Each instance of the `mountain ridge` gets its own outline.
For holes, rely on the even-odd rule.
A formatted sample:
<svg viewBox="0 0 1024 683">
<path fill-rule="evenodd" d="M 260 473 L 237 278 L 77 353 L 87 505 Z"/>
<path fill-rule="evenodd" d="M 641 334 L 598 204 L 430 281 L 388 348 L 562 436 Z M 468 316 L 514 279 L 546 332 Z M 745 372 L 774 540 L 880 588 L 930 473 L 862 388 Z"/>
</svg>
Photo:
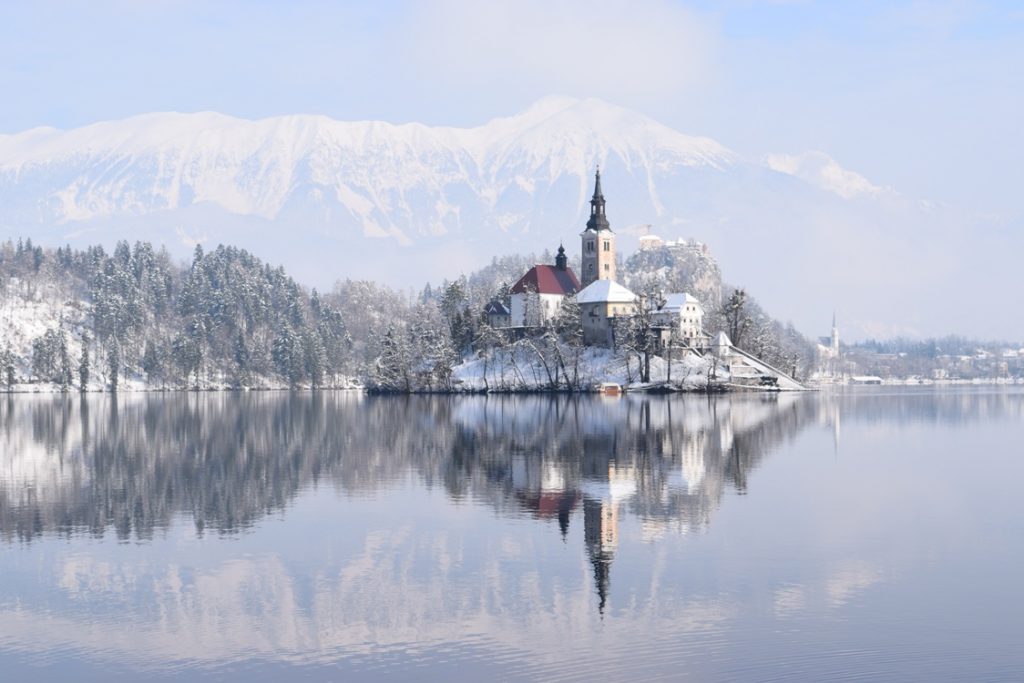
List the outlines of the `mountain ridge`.
<svg viewBox="0 0 1024 683">
<path fill-rule="evenodd" d="M 435 234 L 437 229 L 406 230 L 369 217 L 375 207 L 386 215 L 395 203 L 379 191 L 402 194 L 422 188 L 437 192 L 454 182 L 467 184 L 492 208 L 510 187 L 531 188 L 520 176 L 526 173 L 553 180 L 571 171 L 579 175 L 580 187 L 585 187 L 591 158 L 616 155 L 646 166 L 659 162 L 722 167 L 734 164 L 734 155 L 713 140 L 682 135 L 641 115 L 596 101 L 546 98 L 519 115 L 496 119 L 474 128 L 430 127 L 415 123 L 397 124 L 374 121 L 341 122 L 318 115 L 290 115 L 250 121 L 213 112 L 145 114 L 64 131 L 42 127 L 0 139 L 0 185 L 17 187 L 26 176 L 30 184 L 49 183 L 52 189 L 22 211 L 55 223 L 101 218 L 126 212 L 135 216 L 207 201 L 235 214 L 275 219 L 296 195 L 311 189 L 325 202 L 335 201 L 350 212 L 368 237 L 386 234 L 410 241 L 413 233 Z M 8 215 L 5 222 L 21 222 Z M 507 169 L 518 172 L 509 179 Z"/>
<path fill-rule="evenodd" d="M 934 210 L 843 167 L 821 151 L 747 158 L 710 138 L 683 134 L 642 114 L 595 99 L 546 97 L 520 113 L 464 128 L 373 121 L 345 122 L 318 115 L 289 115 L 251 121 L 214 112 L 149 114 L 62 131 L 44 127 L 0 137 L 0 237 L 28 236 L 54 246 L 145 240 L 166 245 L 177 258 L 187 258 L 195 244 L 237 244 L 300 275 L 306 284 L 325 287 L 344 277 L 377 279 L 392 286 L 411 287 L 472 271 L 492 256 L 554 249 L 561 240 L 571 251 L 588 213 L 595 165 L 601 165 L 611 222 L 624 255 L 636 247 L 638 237 L 650 231 L 666 238 L 696 238 L 710 245 L 729 281 L 748 286 L 768 308 L 812 331 L 836 309 L 862 330 L 893 329 L 945 333 L 943 307 L 928 302 L 931 330 L 917 318 L 922 299 L 960 298 L 971 311 L 969 294 L 952 290 L 950 283 L 968 276 L 932 267 L 951 260 L 988 258 L 970 245 L 995 239 L 981 230 L 946 244 L 919 235 L 962 235 L 963 214 Z M 909 282 L 903 275 L 907 263 L 921 264 L 919 277 Z M 842 263 L 869 264 L 875 274 L 871 279 Z M 979 318 L 964 322 L 964 331 L 978 332 L 987 322 Z"/>
</svg>

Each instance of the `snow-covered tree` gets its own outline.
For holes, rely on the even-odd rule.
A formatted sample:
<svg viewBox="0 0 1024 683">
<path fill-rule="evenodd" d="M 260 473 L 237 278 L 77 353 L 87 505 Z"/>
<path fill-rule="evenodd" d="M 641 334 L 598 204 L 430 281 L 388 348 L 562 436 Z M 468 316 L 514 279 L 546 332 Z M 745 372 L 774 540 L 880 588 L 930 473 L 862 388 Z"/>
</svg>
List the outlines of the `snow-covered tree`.
<svg viewBox="0 0 1024 683">
<path fill-rule="evenodd" d="M 88 385 L 90 377 L 90 371 L 89 348 L 90 340 L 88 334 L 82 336 L 81 349 L 81 356 L 78 368 L 79 386 L 80 391 L 84 392 L 88 390 Z"/>
<path fill-rule="evenodd" d="M 743 288 L 733 290 L 723 306 L 723 313 L 727 332 L 732 343 L 737 346 L 742 347 L 745 340 L 746 333 L 750 326 L 751 322 L 746 306 L 747 302 L 747 294 Z"/>
<path fill-rule="evenodd" d="M 9 389 L 16 383 L 15 370 L 15 365 L 16 359 L 9 342 L 0 353 L 0 379 Z"/>
<path fill-rule="evenodd" d="M 107 359 L 108 379 L 111 391 L 116 392 L 118 388 L 120 367 L 120 354 L 118 345 L 115 343 L 108 346 Z"/>
<path fill-rule="evenodd" d="M 567 388 L 574 389 L 580 389 L 580 360 L 584 349 L 582 321 L 582 312 L 574 294 L 565 297 L 552 321 L 552 325 L 561 343 L 559 355 L 561 368 Z"/>
<path fill-rule="evenodd" d="M 409 392 L 413 389 L 412 380 L 412 361 L 410 347 L 403 330 L 390 325 L 380 342 L 380 354 L 375 361 L 371 381 L 374 388 L 385 391 L 400 391 Z"/>
</svg>

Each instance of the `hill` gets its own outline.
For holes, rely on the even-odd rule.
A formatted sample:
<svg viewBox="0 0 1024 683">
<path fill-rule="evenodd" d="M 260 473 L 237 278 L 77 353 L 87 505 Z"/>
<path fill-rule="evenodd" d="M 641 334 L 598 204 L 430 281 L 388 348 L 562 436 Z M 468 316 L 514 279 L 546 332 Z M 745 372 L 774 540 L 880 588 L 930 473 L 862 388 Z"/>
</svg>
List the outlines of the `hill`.
<svg viewBox="0 0 1024 683">
<path fill-rule="evenodd" d="M 308 293 L 279 267 L 273 268 L 243 250 L 221 246 L 208 253 L 197 247 L 190 266 L 175 265 L 168 253 L 144 242 L 120 242 L 110 255 L 101 247 L 47 249 L 22 241 L 0 245 L 0 376 L 4 386 L 25 390 L 50 386 L 93 390 L 123 386 L 157 388 L 189 388 L 347 385 L 352 365 L 352 343 L 337 309 L 321 301 L 317 292 Z"/>
</svg>

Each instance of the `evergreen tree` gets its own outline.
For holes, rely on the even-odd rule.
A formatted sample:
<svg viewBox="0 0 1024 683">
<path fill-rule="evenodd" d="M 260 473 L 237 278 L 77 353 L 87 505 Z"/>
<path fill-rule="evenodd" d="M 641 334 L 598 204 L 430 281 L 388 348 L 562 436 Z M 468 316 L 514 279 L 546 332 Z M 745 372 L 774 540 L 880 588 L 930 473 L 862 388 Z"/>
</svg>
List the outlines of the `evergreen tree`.
<svg viewBox="0 0 1024 683">
<path fill-rule="evenodd" d="M 303 371 L 313 387 L 319 387 L 323 385 L 326 368 L 326 360 L 323 345 L 319 336 L 315 331 L 309 330 L 304 333 L 302 337 Z"/>
<path fill-rule="evenodd" d="M 62 391 L 66 393 L 69 389 L 73 380 L 73 373 L 70 356 L 68 351 L 66 335 L 61 331 L 59 341 L 59 383 Z"/>
<path fill-rule="evenodd" d="M 731 341 L 736 347 L 742 347 L 745 335 L 751 324 L 746 308 L 747 294 L 743 288 L 734 290 L 724 305 L 724 315 L 728 333 Z"/>
<path fill-rule="evenodd" d="M 55 333 L 51 330 L 47 330 L 43 335 L 32 341 L 32 359 L 31 364 L 33 380 L 37 382 L 43 382 L 52 381 L 55 375 L 58 344 Z"/>
<path fill-rule="evenodd" d="M 501 302 L 504 306 L 509 307 L 511 304 L 511 289 L 512 285 L 507 281 L 502 281 L 498 286 L 495 298 Z"/>
<path fill-rule="evenodd" d="M 111 391 L 116 392 L 118 388 L 120 364 L 120 352 L 116 343 L 108 347 L 107 359 L 108 375 Z"/>
<path fill-rule="evenodd" d="M 81 357 L 78 369 L 79 381 L 79 387 L 81 392 L 87 392 L 90 374 L 89 349 L 89 345 L 90 341 L 88 335 L 83 335 Z"/>
<path fill-rule="evenodd" d="M 151 339 L 146 339 L 145 348 L 142 361 L 142 369 L 146 374 L 147 382 L 151 385 L 158 383 L 163 383 L 164 377 L 163 360 L 162 355 L 155 342 Z"/>
<path fill-rule="evenodd" d="M 286 324 L 274 342 L 272 348 L 272 356 L 277 373 L 287 381 L 290 386 L 295 386 L 301 381 L 304 364 L 301 343 L 291 326 Z"/>
<path fill-rule="evenodd" d="M 172 343 L 172 357 L 181 374 L 178 379 L 187 385 L 190 380 L 194 378 L 194 388 L 199 389 L 200 377 L 204 359 L 203 348 L 203 323 L 197 318 L 192 318 L 189 322 L 185 331 L 176 335 Z"/>
<path fill-rule="evenodd" d="M 381 342 L 381 351 L 374 364 L 372 382 L 375 388 L 386 391 L 399 391 L 410 392 L 412 388 L 412 373 L 410 347 L 403 331 L 393 326 L 389 326 Z"/>
<path fill-rule="evenodd" d="M 248 384 L 251 375 L 250 368 L 252 360 L 252 353 L 245 337 L 240 331 L 236 336 L 235 340 L 234 349 L 235 374 L 238 385 L 243 386 Z"/>
<path fill-rule="evenodd" d="M 0 376 L 2 376 L 2 380 L 7 387 L 9 392 L 14 385 L 16 379 L 15 374 L 15 356 L 8 342 L 0 356 Z"/>
</svg>

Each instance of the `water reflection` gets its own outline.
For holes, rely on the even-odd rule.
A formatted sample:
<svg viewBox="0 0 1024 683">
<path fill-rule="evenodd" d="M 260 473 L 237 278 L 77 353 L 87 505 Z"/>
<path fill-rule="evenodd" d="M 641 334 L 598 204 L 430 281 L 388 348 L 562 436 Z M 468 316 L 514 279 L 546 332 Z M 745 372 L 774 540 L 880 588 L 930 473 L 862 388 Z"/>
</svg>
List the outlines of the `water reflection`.
<svg viewBox="0 0 1024 683">
<path fill-rule="evenodd" d="M 118 539 L 150 539 L 180 514 L 190 516 L 198 532 L 235 533 L 286 507 L 303 488 L 328 482 L 347 494 L 370 495 L 412 473 L 427 487 L 442 486 L 451 498 L 485 501 L 501 512 L 525 511 L 539 519 L 557 519 L 563 536 L 581 506 L 588 539 L 602 539 L 598 556 L 610 553 L 619 507 L 643 519 L 646 532 L 655 535 L 670 529 L 686 533 L 706 526 L 726 484 L 744 491 L 748 473 L 774 444 L 818 419 L 818 403 L 791 397 L 665 400 L 638 399 L 614 402 L 575 398 L 364 398 L 355 394 L 295 394 L 133 396 L 126 398 L 10 398 L 0 403 L 3 432 L 0 449 L 0 533 L 3 539 L 29 541 L 43 534 L 102 536 L 113 531 Z"/>
<path fill-rule="evenodd" d="M 612 565 L 618 543 L 620 514 L 641 519 L 644 537 L 650 540 L 669 531 L 684 533 L 703 531 L 728 485 L 743 493 L 749 473 L 775 444 L 816 420 L 818 403 L 793 396 L 739 397 L 735 399 L 636 399 L 623 404 L 592 401 L 555 402 L 538 400 L 523 406 L 520 401 L 497 400 L 454 412 L 462 433 L 479 457 L 458 457 L 460 496 L 467 489 L 502 509 L 511 501 L 538 519 L 555 518 L 564 537 L 574 512 L 581 512 L 584 539 L 602 612 L 606 605 Z"/>
<path fill-rule="evenodd" d="M 575 397 L 456 397 L 366 398 L 355 393 L 130 395 L 126 398 L 8 397 L 0 403 L 0 538 L 27 541 L 46 533 L 103 535 L 111 531 L 120 539 L 149 539 L 181 513 L 191 517 L 198 532 L 235 533 L 282 509 L 304 488 L 327 481 L 348 494 L 371 494 L 413 472 L 426 487 L 441 486 L 454 501 L 469 496 L 508 514 L 513 506 L 540 519 L 556 519 L 564 537 L 574 514 L 581 510 L 589 552 L 598 564 L 613 557 L 619 509 L 642 519 L 645 534 L 655 537 L 668 531 L 687 533 L 705 529 L 727 485 L 744 493 L 749 474 L 775 445 L 813 423 L 831 428 L 838 449 L 843 412 L 868 423 L 920 421 L 950 423 L 1012 413 L 1023 418 L 1019 396 L 1000 392 L 948 394 L 921 391 L 918 395 L 853 392 L 811 397 L 789 395 L 655 398 L 633 397 L 618 402 Z"/>
<path fill-rule="evenodd" d="M 186 395 L 113 398 L 7 400 L 4 410 L 3 462 L 0 478 L 0 532 L 5 540 L 29 541 L 43 534 L 102 536 L 112 530 L 119 539 L 149 540 L 180 514 L 191 516 L 197 532 L 234 533 L 283 508 L 305 487 L 327 481 L 347 493 L 368 494 L 413 472 L 428 487 L 441 485 L 453 500 L 470 497 L 506 514 L 526 513 L 538 519 L 555 519 L 564 538 L 574 516 L 580 518 L 601 612 L 606 606 L 622 513 L 642 519 L 644 536 L 701 531 L 708 524 L 726 485 L 744 491 L 748 474 L 775 443 L 817 419 L 818 403 L 789 396 L 672 400 L 644 398 L 610 402 L 576 397 L 366 398 L 353 394 Z"/>
<path fill-rule="evenodd" d="M 752 599 L 721 582 L 735 570 L 724 552 L 711 572 L 681 550 L 686 535 L 710 532 L 728 493 L 754 494 L 766 458 L 808 430 L 829 430 L 837 448 L 849 430 L 1023 418 L 1021 394 L 948 395 L 865 394 L 601 399 L 565 397 L 368 398 L 346 393 L 88 397 L 16 397 L 0 400 L 0 533 L 8 547 L 2 563 L 7 586 L 0 589 L 0 664 L 5 650 L 104 653 L 151 667 L 184 660 L 206 663 L 248 661 L 255 657 L 313 664 L 395 661 L 466 662 L 483 656 L 505 664 L 504 677 L 552 677 L 592 670 L 582 661 L 590 657 L 604 675 L 631 676 L 630 657 L 642 653 L 648 663 L 669 666 L 683 655 L 713 651 L 726 625 L 739 617 Z M 769 610 L 782 619 L 817 609 L 841 609 L 894 572 L 856 546 L 774 579 L 771 566 L 762 567 Z M 568 632 L 580 638 L 571 654 L 559 646 Z M 796 495 L 777 481 L 767 485 L 778 497 Z M 809 499 L 810 521 L 828 509 Z"/>
</svg>

